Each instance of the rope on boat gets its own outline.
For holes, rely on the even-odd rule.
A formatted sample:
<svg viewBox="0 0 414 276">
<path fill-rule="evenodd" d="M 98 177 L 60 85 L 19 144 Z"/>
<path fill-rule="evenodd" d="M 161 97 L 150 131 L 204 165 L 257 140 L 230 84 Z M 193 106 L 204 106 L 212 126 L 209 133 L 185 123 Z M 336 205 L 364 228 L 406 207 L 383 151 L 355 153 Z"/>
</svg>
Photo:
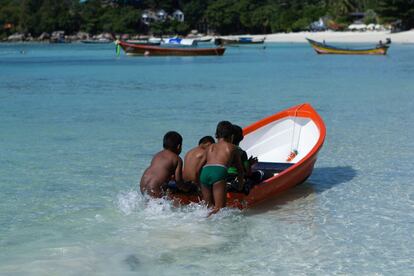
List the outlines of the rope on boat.
<svg viewBox="0 0 414 276">
<path fill-rule="evenodd" d="M 297 156 L 298 152 L 298 147 L 300 139 L 301 133 L 301 126 L 299 129 L 298 139 L 297 140 L 296 147 L 294 147 L 294 143 L 296 124 L 296 120 L 299 109 L 301 109 L 304 104 L 303 104 L 299 106 L 298 106 L 295 111 L 294 113 L 293 124 L 293 130 L 291 142 L 291 148 L 290 153 L 286 161 L 290 162 L 291 161 Z"/>
</svg>

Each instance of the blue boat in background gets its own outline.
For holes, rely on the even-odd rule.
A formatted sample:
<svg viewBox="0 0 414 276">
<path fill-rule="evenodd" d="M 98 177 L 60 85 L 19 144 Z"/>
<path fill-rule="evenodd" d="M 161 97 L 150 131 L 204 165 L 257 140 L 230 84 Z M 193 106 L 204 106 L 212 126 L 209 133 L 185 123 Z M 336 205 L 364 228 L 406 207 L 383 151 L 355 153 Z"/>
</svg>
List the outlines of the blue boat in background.
<svg viewBox="0 0 414 276">
<path fill-rule="evenodd" d="M 219 37 L 214 40 L 214 42 L 216 45 L 220 45 L 239 44 L 263 44 L 265 40 L 265 38 L 264 37 L 259 39 L 250 37 L 243 37 L 229 38 L 225 38 Z"/>
</svg>

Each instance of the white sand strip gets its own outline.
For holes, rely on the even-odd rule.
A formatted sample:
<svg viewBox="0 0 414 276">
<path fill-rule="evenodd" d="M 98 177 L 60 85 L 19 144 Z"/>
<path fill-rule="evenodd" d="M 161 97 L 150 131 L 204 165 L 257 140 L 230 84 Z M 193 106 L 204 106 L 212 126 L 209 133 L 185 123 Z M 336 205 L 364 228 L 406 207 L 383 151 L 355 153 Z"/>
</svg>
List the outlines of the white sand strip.
<svg viewBox="0 0 414 276">
<path fill-rule="evenodd" d="M 391 33 L 388 31 L 377 31 L 355 32 L 335 32 L 331 31 L 321 32 L 309 32 L 287 33 L 279 33 L 264 35 L 250 35 L 258 39 L 265 37 L 267 42 L 279 42 L 300 43 L 307 42 L 305 38 L 309 38 L 314 40 L 321 41 L 325 40 L 327 43 L 332 42 L 362 43 L 377 43 L 381 40 L 385 43 L 386 38 L 390 38 L 393 43 L 414 43 L 414 30 L 402 32 L 396 33 Z"/>
</svg>

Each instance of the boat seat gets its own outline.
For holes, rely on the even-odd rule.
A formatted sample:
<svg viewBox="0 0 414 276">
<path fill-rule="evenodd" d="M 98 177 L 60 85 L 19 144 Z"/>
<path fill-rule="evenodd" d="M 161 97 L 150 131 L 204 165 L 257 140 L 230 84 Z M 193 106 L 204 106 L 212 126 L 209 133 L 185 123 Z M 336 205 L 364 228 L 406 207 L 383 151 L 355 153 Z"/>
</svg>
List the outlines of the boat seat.
<svg viewBox="0 0 414 276">
<path fill-rule="evenodd" d="M 239 191 L 234 187 L 238 187 L 236 177 L 229 177 L 227 180 L 227 192 L 242 193 L 248 195 L 251 188 L 265 180 L 270 178 L 279 173 L 285 170 L 293 165 L 292 163 L 287 163 L 265 162 L 258 162 L 252 166 L 252 177 L 245 180 L 245 188 L 241 191 Z M 260 173 L 256 174 L 254 173 L 260 171 Z"/>
<path fill-rule="evenodd" d="M 255 171 L 255 170 L 270 171 L 274 173 L 279 173 L 292 166 L 293 165 L 295 165 L 293 163 L 265 162 L 258 162 L 252 166 L 252 170 Z"/>
</svg>

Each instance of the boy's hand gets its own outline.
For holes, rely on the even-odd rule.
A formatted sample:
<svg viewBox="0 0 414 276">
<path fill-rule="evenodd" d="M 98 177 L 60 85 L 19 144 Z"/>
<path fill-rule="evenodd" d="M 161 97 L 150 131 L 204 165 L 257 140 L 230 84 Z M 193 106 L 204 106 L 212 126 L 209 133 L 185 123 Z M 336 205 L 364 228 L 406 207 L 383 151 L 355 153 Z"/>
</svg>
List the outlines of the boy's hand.
<svg viewBox="0 0 414 276">
<path fill-rule="evenodd" d="M 250 156 L 248 160 L 248 161 L 250 165 L 251 166 L 257 163 L 258 163 L 258 158 L 256 157 Z"/>
</svg>

